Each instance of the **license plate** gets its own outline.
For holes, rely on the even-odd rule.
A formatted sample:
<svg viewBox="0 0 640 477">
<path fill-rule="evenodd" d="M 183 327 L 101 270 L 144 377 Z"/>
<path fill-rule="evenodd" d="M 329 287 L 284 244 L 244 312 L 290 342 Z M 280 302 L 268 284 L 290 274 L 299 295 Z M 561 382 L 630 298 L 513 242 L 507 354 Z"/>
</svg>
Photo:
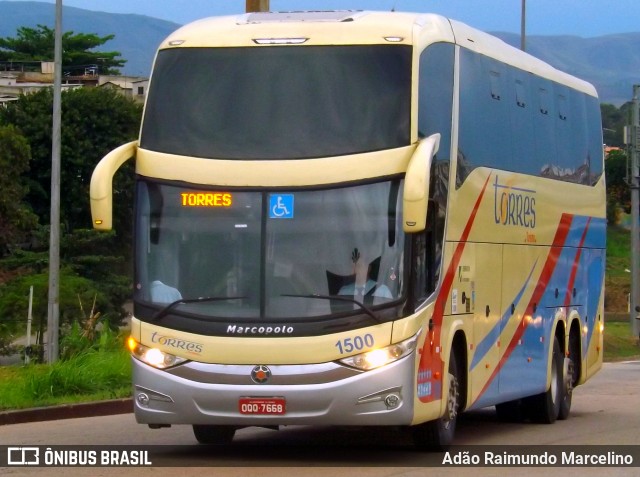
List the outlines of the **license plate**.
<svg viewBox="0 0 640 477">
<path fill-rule="evenodd" d="M 239 413 L 245 415 L 282 415 L 286 413 L 286 402 L 285 398 L 278 397 L 268 398 L 255 398 L 248 397 L 239 399 Z"/>
</svg>

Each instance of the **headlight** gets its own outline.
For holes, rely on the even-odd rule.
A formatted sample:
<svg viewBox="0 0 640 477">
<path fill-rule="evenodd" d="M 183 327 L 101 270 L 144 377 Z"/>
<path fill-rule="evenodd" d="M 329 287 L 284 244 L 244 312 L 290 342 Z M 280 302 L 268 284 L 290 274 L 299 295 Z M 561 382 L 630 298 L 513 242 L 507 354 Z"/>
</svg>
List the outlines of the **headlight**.
<svg viewBox="0 0 640 477">
<path fill-rule="evenodd" d="M 408 355 L 415 350 L 419 333 L 406 340 L 386 347 L 373 350 L 346 358 L 340 360 L 340 363 L 362 370 L 370 370 L 384 366 L 400 359 Z"/>
<path fill-rule="evenodd" d="M 133 356 L 138 359 L 156 368 L 163 369 L 171 367 L 188 361 L 187 359 L 178 357 L 155 348 L 151 348 L 141 344 L 132 337 L 129 337 L 127 341 L 127 345 Z"/>
</svg>

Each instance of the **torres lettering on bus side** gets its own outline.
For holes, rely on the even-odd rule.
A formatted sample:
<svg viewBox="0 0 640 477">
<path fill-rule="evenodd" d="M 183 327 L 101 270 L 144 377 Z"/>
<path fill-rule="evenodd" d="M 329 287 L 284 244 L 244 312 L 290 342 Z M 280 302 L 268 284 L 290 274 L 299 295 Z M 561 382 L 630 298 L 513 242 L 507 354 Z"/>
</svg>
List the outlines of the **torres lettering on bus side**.
<svg viewBox="0 0 640 477">
<path fill-rule="evenodd" d="M 494 185 L 494 213 L 495 223 L 507 226 L 520 226 L 533 229 L 536 225 L 536 205 L 535 190 L 514 187 L 499 183 L 499 178 L 496 174 Z"/>
</svg>

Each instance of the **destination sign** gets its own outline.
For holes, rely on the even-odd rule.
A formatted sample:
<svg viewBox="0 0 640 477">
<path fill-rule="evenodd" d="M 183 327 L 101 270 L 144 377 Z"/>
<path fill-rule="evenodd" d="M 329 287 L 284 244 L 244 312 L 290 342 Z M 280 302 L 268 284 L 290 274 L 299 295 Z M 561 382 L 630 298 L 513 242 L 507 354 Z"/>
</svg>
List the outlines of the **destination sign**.
<svg viewBox="0 0 640 477">
<path fill-rule="evenodd" d="M 181 205 L 185 207 L 230 207 L 232 204 L 232 193 L 214 192 L 184 192 L 180 194 L 181 198 Z"/>
</svg>

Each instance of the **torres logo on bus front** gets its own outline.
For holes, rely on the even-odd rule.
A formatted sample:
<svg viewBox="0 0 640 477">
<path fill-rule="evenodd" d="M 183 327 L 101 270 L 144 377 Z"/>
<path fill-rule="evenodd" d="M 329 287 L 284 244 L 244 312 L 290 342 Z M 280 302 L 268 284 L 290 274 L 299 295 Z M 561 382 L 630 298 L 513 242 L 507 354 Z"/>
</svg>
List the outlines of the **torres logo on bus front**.
<svg viewBox="0 0 640 477">
<path fill-rule="evenodd" d="M 152 343 L 157 343 L 166 346 L 186 351 L 192 353 L 200 354 L 203 349 L 203 345 L 199 343 L 185 340 L 164 335 L 157 332 L 152 332 L 151 339 Z"/>
<path fill-rule="evenodd" d="M 536 213 L 535 209 L 536 203 L 536 190 L 515 187 L 500 183 L 497 175 L 494 183 L 494 215 L 495 223 L 507 226 L 519 226 L 533 229 L 536 225 Z"/>
</svg>

